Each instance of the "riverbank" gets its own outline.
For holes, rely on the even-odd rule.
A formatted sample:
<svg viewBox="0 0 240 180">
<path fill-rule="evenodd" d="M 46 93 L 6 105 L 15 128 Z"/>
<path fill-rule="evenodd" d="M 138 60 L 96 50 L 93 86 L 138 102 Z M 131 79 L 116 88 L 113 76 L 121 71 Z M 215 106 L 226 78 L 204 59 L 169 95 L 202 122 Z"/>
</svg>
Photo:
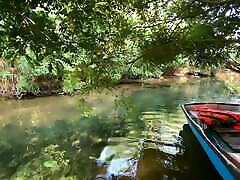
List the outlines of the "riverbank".
<svg viewBox="0 0 240 180">
<path fill-rule="evenodd" d="M 64 90 L 64 84 L 63 80 L 53 76 L 36 76 L 30 80 L 28 89 L 24 89 L 20 86 L 24 86 L 20 81 L 17 73 L 14 70 L 8 77 L 0 81 L 0 100 L 7 99 L 26 99 L 38 97 L 54 96 L 73 95 L 81 94 L 80 90 L 76 89 L 71 93 L 66 93 Z M 237 87 L 240 82 L 239 73 L 229 70 L 221 70 L 217 71 L 214 75 L 207 71 L 202 70 L 202 71 L 192 69 L 186 68 L 179 67 L 174 70 L 175 71 L 168 75 L 159 75 L 159 76 L 147 79 L 133 79 L 123 78 L 117 82 L 113 86 L 115 87 L 119 85 L 126 84 L 140 84 L 146 87 L 152 87 L 160 85 L 167 86 L 170 84 L 179 83 L 184 83 L 190 81 L 192 81 L 203 78 L 213 78 L 224 81 L 230 88 L 235 88 L 240 91 L 240 88 Z"/>
<path fill-rule="evenodd" d="M 121 81 L 121 84 L 136 83 L 138 83 L 146 85 L 162 84 L 163 85 L 178 83 L 184 83 L 190 81 L 192 81 L 204 78 L 213 78 L 218 80 L 223 81 L 231 86 L 235 84 L 237 87 L 237 84 L 240 84 L 240 82 L 239 73 L 235 72 L 231 70 L 219 70 L 214 73 L 216 74 L 211 74 L 210 72 L 206 71 L 189 71 L 189 69 L 187 68 L 178 68 L 173 74 L 166 76 L 161 76 L 148 79 L 144 80 L 138 80 L 126 79 Z"/>
</svg>

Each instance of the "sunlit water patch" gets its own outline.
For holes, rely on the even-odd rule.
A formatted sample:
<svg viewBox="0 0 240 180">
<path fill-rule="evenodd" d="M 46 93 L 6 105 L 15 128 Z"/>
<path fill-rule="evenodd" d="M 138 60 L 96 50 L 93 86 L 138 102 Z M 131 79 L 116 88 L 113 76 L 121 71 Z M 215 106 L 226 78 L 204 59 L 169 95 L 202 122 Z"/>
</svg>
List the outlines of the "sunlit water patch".
<svg viewBox="0 0 240 180">
<path fill-rule="evenodd" d="M 226 90 L 225 86 L 221 81 L 211 80 L 200 80 L 198 81 L 164 85 L 152 84 L 146 88 L 142 85 L 125 85 L 113 91 L 105 91 L 99 94 L 94 93 L 84 99 L 80 97 L 49 97 L 15 101 L 0 101 L 0 155 L 1 159 L 0 166 L 0 179 L 100 179 L 192 179 L 198 177 L 202 179 L 218 179 L 219 176 L 191 132 L 180 108 L 182 104 L 194 101 L 230 101 L 234 96 Z M 208 171 L 208 175 L 202 172 Z"/>
</svg>

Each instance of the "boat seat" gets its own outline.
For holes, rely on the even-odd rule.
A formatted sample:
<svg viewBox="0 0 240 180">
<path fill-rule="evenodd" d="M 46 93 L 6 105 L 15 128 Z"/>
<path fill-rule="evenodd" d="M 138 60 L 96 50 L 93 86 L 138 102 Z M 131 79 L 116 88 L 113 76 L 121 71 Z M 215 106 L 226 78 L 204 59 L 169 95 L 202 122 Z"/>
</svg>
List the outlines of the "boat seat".
<svg viewBox="0 0 240 180">
<path fill-rule="evenodd" d="M 240 130 L 229 128 L 217 128 L 213 130 L 217 131 L 219 133 L 240 133 Z"/>
<path fill-rule="evenodd" d="M 228 143 L 231 148 L 235 150 L 238 150 L 239 152 L 240 148 L 240 141 L 239 137 L 223 137 L 222 135 L 223 140 Z"/>
<path fill-rule="evenodd" d="M 219 134 L 222 138 L 232 149 L 238 151 L 239 153 L 240 149 L 240 130 L 234 130 L 230 131 L 220 132 Z"/>
</svg>

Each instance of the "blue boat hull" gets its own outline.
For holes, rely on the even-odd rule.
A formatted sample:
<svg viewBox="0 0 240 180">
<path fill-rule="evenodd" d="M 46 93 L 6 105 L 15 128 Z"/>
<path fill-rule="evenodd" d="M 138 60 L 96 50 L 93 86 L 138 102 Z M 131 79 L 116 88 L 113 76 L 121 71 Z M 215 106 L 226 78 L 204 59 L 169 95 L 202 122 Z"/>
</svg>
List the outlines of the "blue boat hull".
<svg viewBox="0 0 240 180">
<path fill-rule="evenodd" d="M 194 126 L 190 121 L 189 124 L 189 125 L 193 133 L 199 142 L 206 153 L 213 164 L 214 166 L 222 177 L 224 179 L 229 180 L 233 180 L 235 179 L 231 173 L 226 166 L 218 156 L 206 142 Z"/>
</svg>

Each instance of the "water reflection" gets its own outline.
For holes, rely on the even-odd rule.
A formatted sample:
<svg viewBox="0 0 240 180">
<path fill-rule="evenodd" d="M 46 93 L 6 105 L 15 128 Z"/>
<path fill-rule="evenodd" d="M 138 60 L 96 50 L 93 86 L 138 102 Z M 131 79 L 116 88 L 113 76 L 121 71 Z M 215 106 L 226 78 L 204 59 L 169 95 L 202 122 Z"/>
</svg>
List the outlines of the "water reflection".
<svg viewBox="0 0 240 180">
<path fill-rule="evenodd" d="M 210 164 L 208 158 L 198 142 L 194 137 L 188 125 L 184 125 L 183 130 L 180 131 L 180 135 L 182 138 L 182 143 L 185 147 L 184 152 L 180 152 L 174 155 L 162 151 L 156 148 L 146 148 L 143 153 L 138 163 L 137 174 L 137 178 L 143 180 L 151 179 L 155 180 L 160 179 L 220 179 L 219 175 L 215 170 L 211 163 Z"/>
<path fill-rule="evenodd" d="M 39 179 L 43 177 L 47 179 L 141 179 L 219 179 L 218 175 L 201 148 L 186 124 L 180 105 L 192 101 L 227 101 L 231 99 L 226 92 L 224 82 L 213 80 L 202 80 L 180 84 L 171 84 L 167 86 L 160 86 L 154 85 L 154 88 L 133 87 L 129 86 L 127 91 L 115 91 L 109 94 L 91 95 L 84 104 L 80 97 L 56 97 L 42 98 L 30 100 L 1 102 L 0 117 L 1 128 L 0 133 L 0 179 Z M 210 176 L 201 172 L 211 172 Z"/>
</svg>

